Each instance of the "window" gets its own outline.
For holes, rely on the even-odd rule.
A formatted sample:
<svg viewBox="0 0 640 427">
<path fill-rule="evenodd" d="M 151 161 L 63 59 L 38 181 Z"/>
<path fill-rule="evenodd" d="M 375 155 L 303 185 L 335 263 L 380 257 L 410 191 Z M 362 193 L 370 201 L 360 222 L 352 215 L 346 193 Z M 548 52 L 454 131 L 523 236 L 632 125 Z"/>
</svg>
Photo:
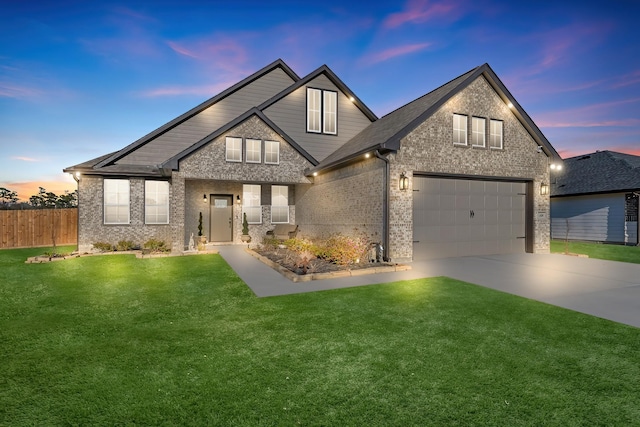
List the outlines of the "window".
<svg viewBox="0 0 640 427">
<path fill-rule="evenodd" d="M 324 116 L 323 127 L 323 132 L 326 134 L 337 134 L 337 92 L 327 91 L 323 91 L 323 112 Z"/>
<path fill-rule="evenodd" d="M 472 145 L 475 147 L 485 147 L 486 124 L 486 120 L 484 118 L 472 117 Z"/>
<path fill-rule="evenodd" d="M 279 141 L 270 141 L 266 140 L 265 143 L 265 164 L 279 164 Z"/>
<path fill-rule="evenodd" d="M 310 132 L 321 133 L 321 90 L 317 89 L 307 88 L 307 131 Z"/>
<path fill-rule="evenodd" d="M 307 88 L 307 132 L 337 135 L 337 92 L 333 91 L 310 88 Z"/>
<path fill-rule="evenodd" d="M 490 139 L 489 143 L 490 148 L 495 149 L 503 149 L 503 122 L 498 120 L 490 120 Z"/>
<path fill-rule="evenodd" d="M 288 223 L 289 221 L 288 190 L 288 186 L 284 186 L 272 185 L 271 210 L 271 223 Z"/>
<path fill-rule="evenodd" d="M 130 202 L 129 193 L 129 180 L 125 179 L 104 179 L 104 224 L 129 224 L 130 218 L 129 206 Z"/>
<path fill-rule="evenodd" d="M 231 162 L 242 162 L 242 138 L 234 137 L 226 137 L 226 161 Z"/>
<path fill-rule="evenodd" d="M 261 163 L 261 140 L 253 139 L 246 139 L 246 156 L 245 158 L 247 163 Z"/>
<path fill-rule="evenodd" d="M 467 145 L 467 117 L 463 115 L 457 114 L 453 114 L 453 144 Z"/>
<path fill-rule="evenodd" d="M 169 183 L 166 181 L 145 181 L 145 224 L 169 224 Z"/>
<path fill-rule="evenodd" d="M 243 184 L 243 206 L 242 210 L 244 219 L 244 213 L 246 213 L 248 223 L 253 224 L 258 224 L 262 223 L 261 193 L 261 186 L 259 185 Z"/>
</svg>

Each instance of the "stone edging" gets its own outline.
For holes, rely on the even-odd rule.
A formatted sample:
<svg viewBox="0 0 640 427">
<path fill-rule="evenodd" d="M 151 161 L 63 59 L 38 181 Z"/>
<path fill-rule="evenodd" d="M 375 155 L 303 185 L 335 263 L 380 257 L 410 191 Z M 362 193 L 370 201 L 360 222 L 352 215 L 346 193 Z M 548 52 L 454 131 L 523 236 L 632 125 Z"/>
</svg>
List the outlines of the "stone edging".
<svg viewBox="0 0 640 427">
<path fill-rule="evenodd" d="M 337 278 L 358 276 L 372 274 L 411 270 L 411 266 L 400 264 L 388 264 L 376 267 L 372 267 L 352 270 L 344 270 L 332 272 L 320 273 L 312 273 L 304 275 L 298 275 L 288 269 L 250 249 L 245 249 L 245 251 L 265 264 L 277 271 L 288 279 L 294 282 L 308 282 L 314 280 L 333 279 Z"/>
<path fill-rule="evenodd" d="M 134 255 L 139 259 L 159 258 L 179 256 L 186 256 L 208 254 L 218 254 L 218 250 L 194 251 L 186 251 L 179 253 L 154 253 L 144 254 L 143 251 L 137 250 L 132 251 L 117 251 L 93 253 L 73 253 L 64 257 L 50 257 L 43 255 L 36 256 L 27 258 L 26 263 L 45 263 L 65 260 L 91 256 L 125 255 Z"/>
</svg>

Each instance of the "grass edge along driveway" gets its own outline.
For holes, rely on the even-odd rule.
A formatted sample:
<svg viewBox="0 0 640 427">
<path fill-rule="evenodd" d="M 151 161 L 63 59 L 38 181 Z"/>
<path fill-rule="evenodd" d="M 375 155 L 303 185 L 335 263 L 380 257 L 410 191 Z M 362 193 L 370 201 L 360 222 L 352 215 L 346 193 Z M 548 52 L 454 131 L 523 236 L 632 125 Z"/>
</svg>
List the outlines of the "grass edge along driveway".
<svg viewBox="0 0 640 427">
<path fill-rule="evenodd" d="M 443 277 L 269 298 L 256 298 L 219 255 L 138 260 L 128 255 L 83 258 L 47 264 L 24 264 L 25 257 L 42 253 L 42 249 L 0 251 L 0 425 L 29 425 L 364 425 L 634 425 L 640 417 L 640 329 L 623 325 Z"/>
</svg>

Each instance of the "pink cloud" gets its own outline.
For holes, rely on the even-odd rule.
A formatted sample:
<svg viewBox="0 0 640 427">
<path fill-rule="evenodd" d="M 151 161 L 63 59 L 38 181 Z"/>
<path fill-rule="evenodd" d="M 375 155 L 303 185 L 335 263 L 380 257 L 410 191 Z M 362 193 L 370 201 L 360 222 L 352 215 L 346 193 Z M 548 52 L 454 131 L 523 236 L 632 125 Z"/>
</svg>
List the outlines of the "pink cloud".
<svg viewBox="0 0 640 427">
<path fill-rule="evenodd" d="M 213 85 L 191 86 L 175 86 L 163 87 L 140 92 L 140 95 L 144 97 L 180 96 L 184 95 L 213 96 L 236 83 L 238 81 L 227 81 Z"/>
<path fill-rule="evenodd" d="M 629 86 L 634 85 L 640 83 L 640 69 L 630 73 L 619 77 L 617 83 L 613 84 L 612 88 L 617 88 Z"/>
<path fill-rule="evenodd" d="M 365 56 L 362 60 L 365 64 L 369 65 L 389 60 L 389 59 L 405 55 L 425 49 L 432 45 L 432 43 L 420 43 L 418 44 L 413 44 L 398 46 Z"/>
<path fill-rule="evenodd" d="M 387 16 L 383 23 L 383 28 L 394 29 L 407 23 L 420 24 L 431 20 L 438 19 L 454 20 L 460 17 L 464 10 L 456 1 L 450 1 L 436 2 L 428 0 L 409 0 L 404 9 L 400 12 L 394 13 Z"/>
<path fill-rule="evenodd" d="M 40 161 L 38 159 L 22 156 L 12 156 L 11 158 L 15 160 L 18 160 L 28 162 L 36 162 Z"/>
<path fill-rule="evenodd" d="M 580 107 L 536 115 L 536 123 L 543 128 L 571 128 L 582 127 L 586 128 L 593 127 L 628 127 L 640 125 L 640 119 L 636 118 L 621 118 L 611 119 L 605 118 L 615 113 L 616 107 L 632 104 L 640 103 L 640 98 L 626 99 L 594 104 L 584 106 Z"/>
<path fill-rule="evenodd" d="M 236 38 L 232 38 L 216 36 L 211 37 L 190 42 L 183 42 L 167 41 L 167 45 L 175 52 L 179 54 L 204 63 L 211 68 L 228 72 L 233 76 L 246 75 L 245 65 L 249 62 L 250 56 L 246 47 L 236 39 L 244 37 L 240 35 Z"/>
<path fill-rule="evenodd" d="M 0 82 L 0 97 L 19 99 L 30 98 L 41 96 L 44 93 L 40 90 L 35 88 L 19 85 L 14 84 L 9 82 Z"/>
</svg>

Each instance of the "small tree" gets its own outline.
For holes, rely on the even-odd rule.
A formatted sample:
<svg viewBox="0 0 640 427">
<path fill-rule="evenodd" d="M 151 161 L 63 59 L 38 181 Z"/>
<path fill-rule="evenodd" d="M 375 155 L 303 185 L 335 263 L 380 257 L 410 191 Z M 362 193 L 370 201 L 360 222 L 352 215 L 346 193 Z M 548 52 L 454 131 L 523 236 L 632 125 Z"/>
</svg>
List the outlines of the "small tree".
<svg viewBox="0 0 640 427">
<path fill-rule="evenodd" d="M 248 235 L 249 233 L 247 216 L 246 212 L 244 213 L 243 214 L 242 233 L 244 235 Z"/>
<path fill-rule="evenodd" d="M 17 203 L 18 199 L 16 191 L 9 190 L 5 188 L 1 187 L 0 188 L 0 203 L 2 207 L 6 207 L 9 205 Z"/>
<path fill-rule="evenodd" d="M 199 212 L 199 218 L 198 231 L 198 235 L 199 237 L 203 235 L 203 217 L 202 212 Z"/>
</svg>

